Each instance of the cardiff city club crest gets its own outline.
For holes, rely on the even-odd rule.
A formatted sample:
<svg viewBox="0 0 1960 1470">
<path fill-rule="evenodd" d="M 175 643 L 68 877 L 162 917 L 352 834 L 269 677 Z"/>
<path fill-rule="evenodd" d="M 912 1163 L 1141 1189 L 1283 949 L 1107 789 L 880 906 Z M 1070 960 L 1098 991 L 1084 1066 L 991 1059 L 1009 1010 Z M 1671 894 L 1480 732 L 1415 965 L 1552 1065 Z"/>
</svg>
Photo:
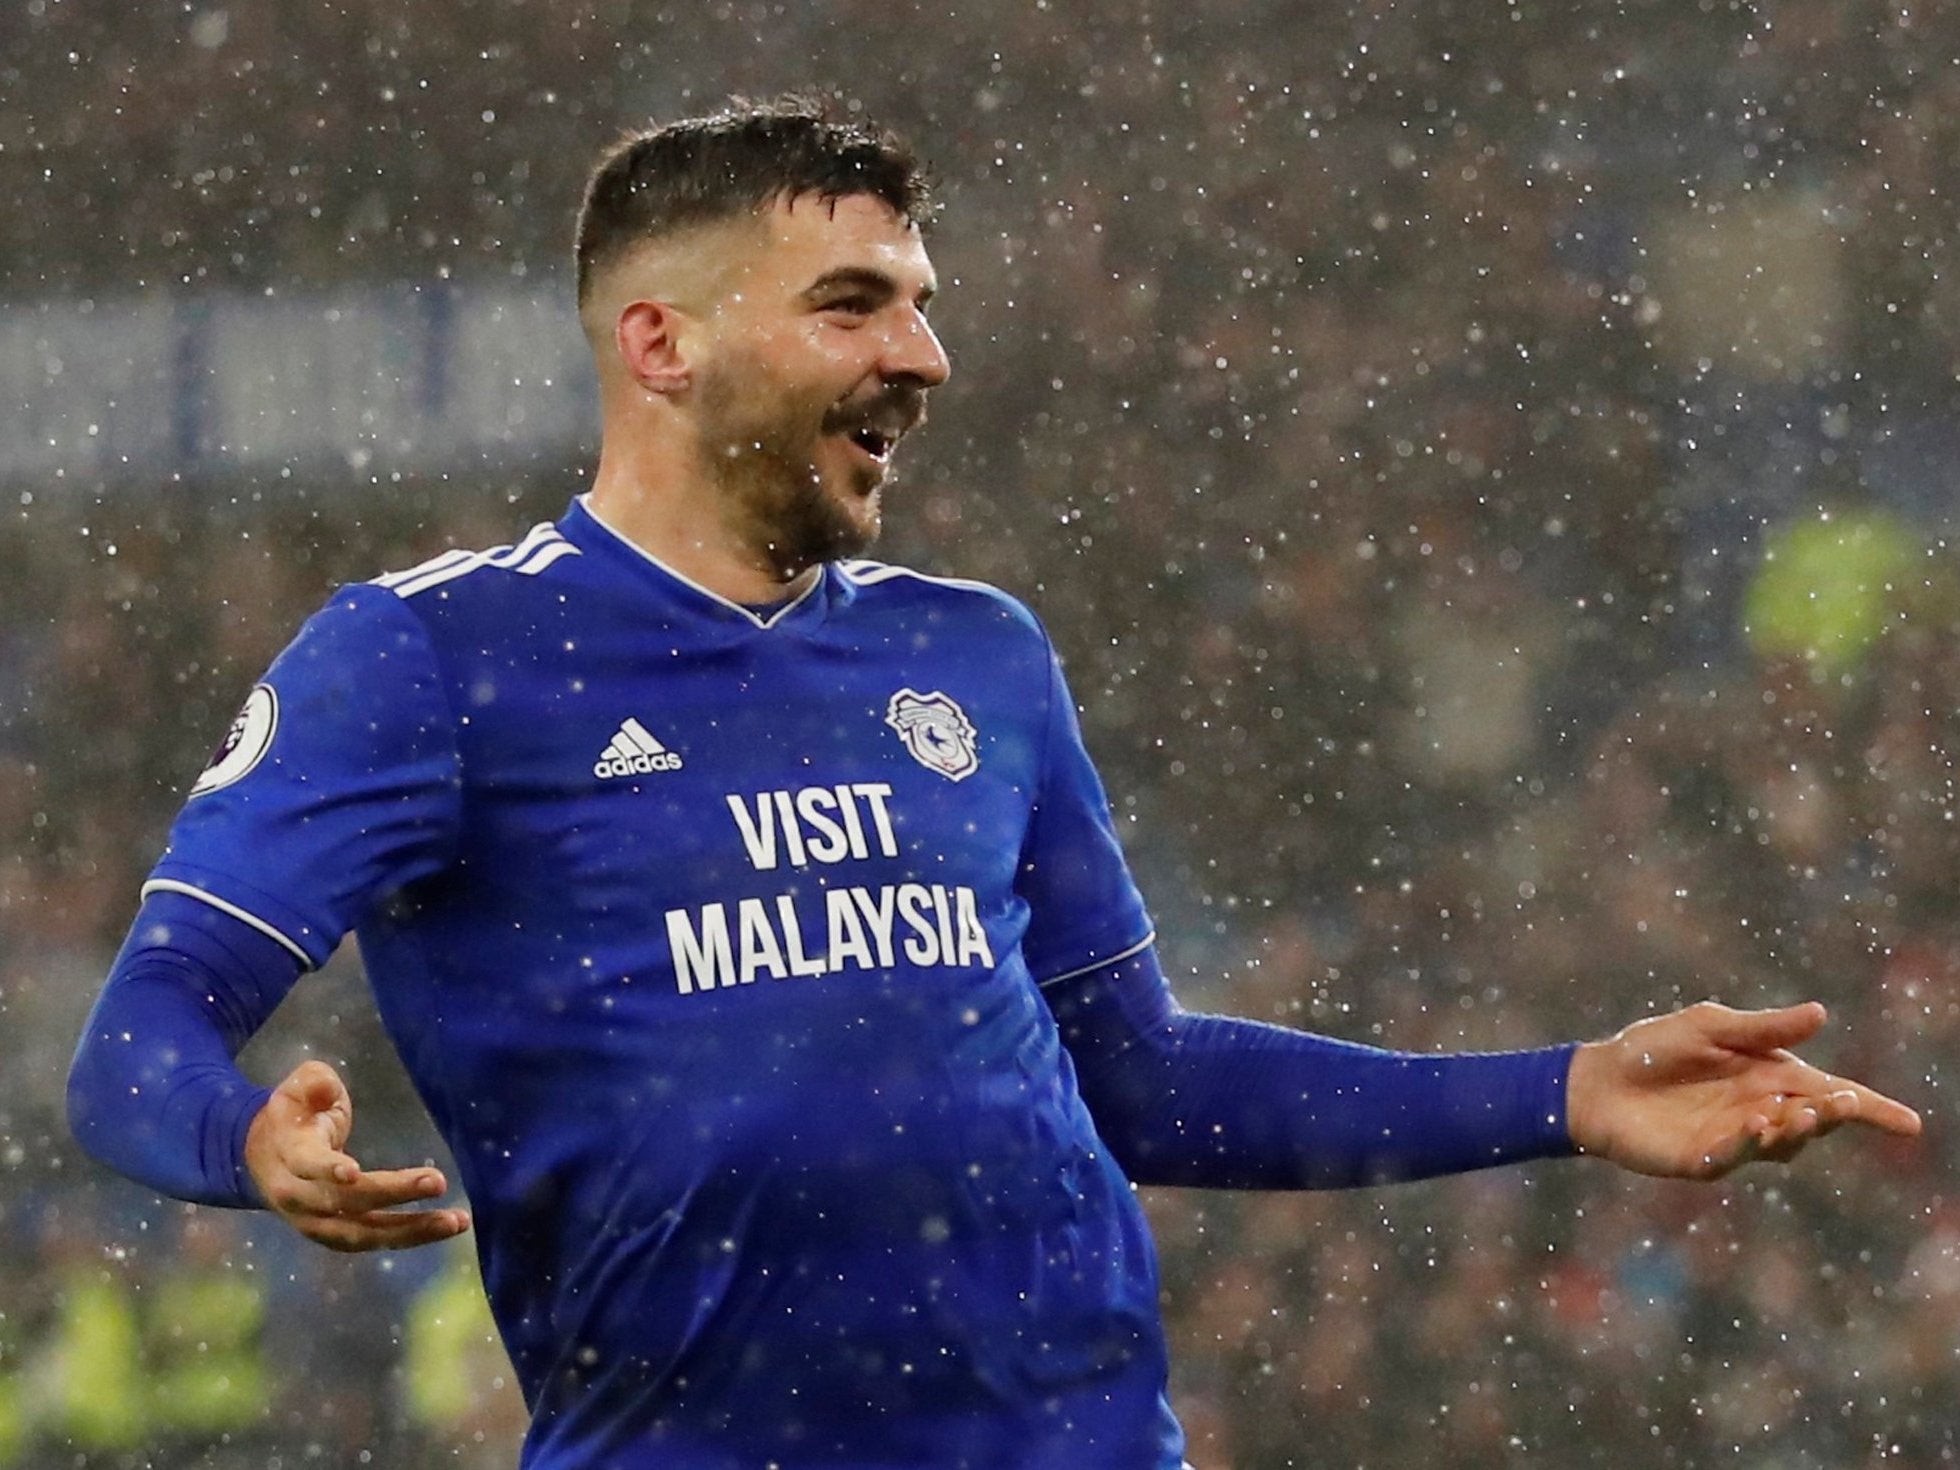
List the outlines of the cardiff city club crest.
<svg viewBox="0 0 1960 1470">
<path fill-rule="evenodd" d="M 905 687 L 891 697 L 885 722 L 898 733 L 911 755 L 924 765 L 957 782 L 972 774 L 979 766 L 976 731 L 954 699 L 938 690 L 924 695 Z"/>
</svg>

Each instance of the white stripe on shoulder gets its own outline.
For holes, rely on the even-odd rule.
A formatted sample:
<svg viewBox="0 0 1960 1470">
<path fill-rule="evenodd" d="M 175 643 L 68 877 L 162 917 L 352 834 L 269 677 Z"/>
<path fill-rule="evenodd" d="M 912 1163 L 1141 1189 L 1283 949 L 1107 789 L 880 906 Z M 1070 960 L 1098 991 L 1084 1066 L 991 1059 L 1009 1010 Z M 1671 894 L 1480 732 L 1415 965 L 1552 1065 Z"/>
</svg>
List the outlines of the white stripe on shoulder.
<svg viewBox="0 0 1960 1470">
<path fill-rule="evenodd" d="M 549 521 L 534 527 L 521 542 L 478 552 L 451 551 L 403 572 L 388 574 L 374 581 L 405 599 L 487 567 L 508 570 L 524 575 L 537 575 L 562 557 L 581 554 L 579 548 L 565 539 Z"/>
<path fill-rule="evenodd" d="M 372 579 L 374 584 L 385 587 L 392 587 L 447 566 L 453 565 L 476 554 L 461 548 L 454 548 L 407 569 L 388 573 Z"/>
<path fill-rule="evenodd" d="M 907 567 L 860 559 L 839 563 L 839 569 L 850 581 L 862 586 L 873 585 L 900 577 L 907 577 L 933 584 L 1003 595 L 998 587 L 978 580 L 946 577 L 927 574 Z"/>
<path fill-rule="evenodd" d="M 526 561 L 510 569 L 521 575 L 536 576 L 562 557 L 582 555 L 581 549 L 561 536 L 549 543 Z"/>
<path fill-rule="evenodd" d="M 1036 982 L 1039 988 L 1044 988 L 1137 955 L 1154 943 L 1156 936 L 1154 928 L 1141 940 L 1122 951 L 1091 963 Z"/>
<path fill-rule="evenodd" d="M 197 899 L 251 927 L 277 942 L 296 956 L 307 971 L 314 968 L 312 960 L 301 946 L 267 921 L 221 898 L 193 885 L 172 879 L 153 879 L 142 885 L 138 898 L 146 898 L 156 892 L 173 892 Z"/>
</svg>

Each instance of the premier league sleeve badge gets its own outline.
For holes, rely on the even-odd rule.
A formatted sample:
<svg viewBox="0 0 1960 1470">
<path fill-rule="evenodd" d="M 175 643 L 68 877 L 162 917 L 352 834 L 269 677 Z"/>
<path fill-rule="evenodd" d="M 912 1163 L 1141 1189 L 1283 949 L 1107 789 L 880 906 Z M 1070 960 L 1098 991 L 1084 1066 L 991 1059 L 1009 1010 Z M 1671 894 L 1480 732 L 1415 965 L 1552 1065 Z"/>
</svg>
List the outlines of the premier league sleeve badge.
<svg viewBox="0 0 1960 1470">
<path fill-rule="evenodd" d="M 192 786 L 189 797 L 201 796 L 233 784 L 254 769 L 269 749 L 278 726 L 279 706 L 276 693 L 270 685 L 261 683 L 254 687 L 203 771 Z"/>
</svg>

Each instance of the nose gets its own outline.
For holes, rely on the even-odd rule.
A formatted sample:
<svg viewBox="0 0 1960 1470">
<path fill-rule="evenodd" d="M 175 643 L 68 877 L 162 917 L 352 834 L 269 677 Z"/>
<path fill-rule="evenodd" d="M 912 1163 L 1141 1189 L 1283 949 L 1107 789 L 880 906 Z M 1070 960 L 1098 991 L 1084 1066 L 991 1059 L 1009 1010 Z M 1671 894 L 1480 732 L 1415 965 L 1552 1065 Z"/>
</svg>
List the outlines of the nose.
<svg viewBox="0 0 1960 1470">
<path fill-rule="evenodd" d="M 944 348 L 923 314 L 914 308 L 909 311 L 888 337 L 883 373 L 888 379 L 909 378 L 928 388 L 938 387 L 950 377 L 950 363 Z"/>
</svg>

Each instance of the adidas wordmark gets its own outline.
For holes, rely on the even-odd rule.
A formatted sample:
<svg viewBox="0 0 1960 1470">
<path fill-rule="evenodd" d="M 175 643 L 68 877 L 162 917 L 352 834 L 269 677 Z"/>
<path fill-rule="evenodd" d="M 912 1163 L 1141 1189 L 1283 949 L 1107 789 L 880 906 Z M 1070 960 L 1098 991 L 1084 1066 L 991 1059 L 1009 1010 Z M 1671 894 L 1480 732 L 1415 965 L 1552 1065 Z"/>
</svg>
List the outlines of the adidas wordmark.
<svg viewBox="0 0 1960 1470">
<path fill-rule="evenodd" d="M 676 770 L 683 765 L 682 756 L 667 749 L 635 718 L 628 718 L 623 723 L 595 765 L 594 774 L 601 778 L 607 778 Z"/>
</svg>

